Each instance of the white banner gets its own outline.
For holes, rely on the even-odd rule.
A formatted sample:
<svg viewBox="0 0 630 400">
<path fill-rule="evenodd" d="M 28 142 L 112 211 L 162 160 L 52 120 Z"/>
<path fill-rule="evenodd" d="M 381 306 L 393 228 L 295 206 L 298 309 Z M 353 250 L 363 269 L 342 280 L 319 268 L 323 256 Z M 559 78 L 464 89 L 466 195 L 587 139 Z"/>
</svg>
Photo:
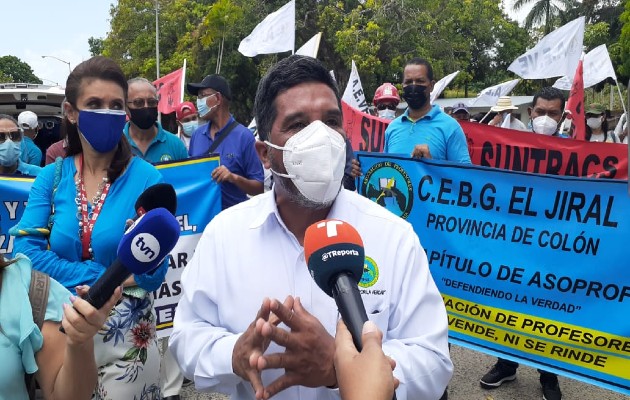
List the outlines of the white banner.
<svg viewBox="0 0 630 400">
<path fill-rule="evenodd" d="M 322 32 L 319 32 L 299 48 L 294 54 L 308 56 L 313 58 L 317 58 L 317 55 L 322 34 Z"/>
<path fill-rule="evenodd" d="M 238 48 L 239 52 L 248 57 L 253 57 L 259 54 L 269 54 L 289 51 L 293 51 L 295 46 L 295 0 L 291 0 L 278 10 L 270 14 L 260 23 L 255 27 L 251 34 L 242 40 Z"/>
<path fill-rule="evenodd" d="M 515 79 L 513 80 L 504 82 L 500 84 L 489 87 L 482 90 L 475 99 L 469 101 L 468 106 L 495 106 L 499 98 L 499 97 L 508 95 L 518 83 L 521 79 Z"/>
<path fill-rule="evenodd" d="M 434 88 L 430 95 L 430 102 L 433 103 L 450 83 L 457 75 L 460 71 L 459 70 L 446 76 L 439 80 L 434 86 Z"/>
<path fill-rule="evenodd" d="M 588 88 L 610 77 L 617 81 L 615 71 L 605 44 L 603 44 L 589 51 L 584 58 L 583 69 L 584 89 Z M 570 90 L 572 85 L 572 80 L 568 76 L 564 76 L 556 81 L 552 86 L 562 90 Z"/>
<path fill-rule="evenodd" d="M 536 46 L 517 58 L 507 69 L 524 79 L 542 79 L 560 76 L 568 76 L 572 82 L 582 52 L 585 20 L 585 17 L 580 17 L 550 33 L 541 39 Z"/>
<path fill-rule="evenodd" d="M 366 113 L 368 112 L 368 106 L 365 98 L 365 94 L 363 90 L 360 78 L 354 61 L 352 59 L 352 67 L 347 86 L 341 99 L 354 108 Z"/>
</svg>

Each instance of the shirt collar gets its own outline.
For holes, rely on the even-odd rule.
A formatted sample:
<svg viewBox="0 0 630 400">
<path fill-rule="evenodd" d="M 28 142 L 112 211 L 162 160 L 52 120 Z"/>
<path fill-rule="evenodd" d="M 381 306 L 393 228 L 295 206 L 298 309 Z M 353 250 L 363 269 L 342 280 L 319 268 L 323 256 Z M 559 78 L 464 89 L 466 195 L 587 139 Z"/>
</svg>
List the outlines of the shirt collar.
<svg viewBox="0 0 630 400">
<path fill-rule="evenodd" d="M 167 138 L 166 136 L 166 132 L 163 128 L 159 122 L 156 122 L 157 130 L 158 130 L 156 135 L 151 142 L 149 148 L 153 143 L 158 142 L 165 142 Z M 130 135 L 130 122 L 127 122 L 123 129 L 123 132 L 131 146 L 135 148 L 138 148 L 134 141 L 132 139 Z"/>
<path fill-rule="evenodd" d="M 230 118 L 229 119 L 223 128 L 220 129 L 215 135 L 215 139 L 231 124 L 234 119 L 233 115 L 230 114 Z M 210 121 L 209 121 L 206 126 L 205 131 L 204 129 L 203 134 L 209 138 L 210 138 L 210 135 L 209 135 L 212 122 Z"/>
<path fill-rule="evenodd" d="M 410 118 L 409 117 L 409 108 L 407 108 L 403 114 L 402 113 L 401 117 L 403 121 L 407 120 L 411 122 L 416 122 L 423 119 L 428 119 L 430 120 L 434 118 L 439 114 L 441 110 L 440 110 L 439 106 L 434 104 L 431 108 L 428 113 L 418 120 L 414 121 Z"/>
</svg>

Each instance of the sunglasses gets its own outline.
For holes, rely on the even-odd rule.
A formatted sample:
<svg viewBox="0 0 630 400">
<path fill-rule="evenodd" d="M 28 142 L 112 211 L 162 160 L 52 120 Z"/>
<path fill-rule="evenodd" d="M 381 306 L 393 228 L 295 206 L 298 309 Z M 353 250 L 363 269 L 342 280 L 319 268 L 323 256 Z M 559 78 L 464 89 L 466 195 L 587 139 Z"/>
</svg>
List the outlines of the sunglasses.
<svg viewBox="0 0 630 400">
<path fill-rule="evenodd" d="M 381 111 L 382 110 L 388 109 L 389 110 L 396 110 L 396 106 L 395 105 L 387 104 L 380 104 L 376 106 L 377 110 Z"/>
<path fill-rule="evenodd" d="M 146 103 L 146 107 L 153 108 L 158 106 L 159 100 L 154 98 L 142 99 L 144 98 L 139 98 L 127 102 L 132 105 L 136 108 L 144 108 Z"/>
<path fill-rule="evenodd" d="M 22 137 L 22 132 L 19 130 L 13 130 L 15 131 L 4 132 L 0 132 L 0 143 L 4 143 L 7 139 L 9 139 L 13 142 L 21 141 Z"/>
</svg>

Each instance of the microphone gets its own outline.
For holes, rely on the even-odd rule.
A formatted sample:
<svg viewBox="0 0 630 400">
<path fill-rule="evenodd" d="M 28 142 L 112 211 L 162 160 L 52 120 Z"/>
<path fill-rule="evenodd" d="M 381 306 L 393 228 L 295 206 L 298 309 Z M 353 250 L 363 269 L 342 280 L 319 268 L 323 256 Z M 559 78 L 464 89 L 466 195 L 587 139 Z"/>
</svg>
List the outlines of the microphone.
<svg viewBox="0 0 630 400">
<path fill-rule="evenodd" d="M 364 305 L 357 286 L 363 274 L 365 260 L 365 256 L 362 239 L 356 229 L 346 222 L 338 220 L 323 220 L 310 225 L 305 232 L 304 241 L 304 247 L 305 257 L 309 271 L 316 283 L 325 293 L 334 298 L 343 320 L 352 335 L 353 341 L 358 351 L 362 351 L 362 344 L 361 340 L 363 324 L 368 320 Z"/>
<path fill-rule="evenodd" d="M 119 243 L 116 260 L 107 268 L 105 272 L 90 288 L 84 299 L 97 309 L 102 307 L 112 295 L 116 288 L 122 284 L 131 274 L 143 274 L 156 269 L 175 246 L 179 238 L 180 232 L 180 225 L 172 214 L 166 209 L 161 207 L 152 209 L 139 217 L 127 230 Z"/>
<path fill-rule="evenodd" d="M 165 183 L 160 183 L 149 187 L 143 191 L 136 201 L 134 208 L 136 211 L 136 215 L 134 221 L 140 216 L 153 209 L 161 207 L 167 209 L 171 214 L 175 215 L 177 207 L 177 200 L 176 193 L 172 185 Z"/>
</svg>

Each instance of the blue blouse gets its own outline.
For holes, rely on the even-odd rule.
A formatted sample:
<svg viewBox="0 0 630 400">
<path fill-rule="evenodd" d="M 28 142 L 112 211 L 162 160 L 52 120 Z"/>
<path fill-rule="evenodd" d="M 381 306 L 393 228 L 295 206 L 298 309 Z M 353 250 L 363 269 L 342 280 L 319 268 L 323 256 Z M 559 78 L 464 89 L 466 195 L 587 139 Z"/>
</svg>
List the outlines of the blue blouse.
<svg viewBox="0 0 630 400">
<path fill-rule="evenodd" d="M 34 354 L 39 351 L 43 344 L 43 337 L 40 330 L 34 322 L 28 295 L 31 276 L 31 262 L 23 254 L 17 254 L 15 262 L 2 270 L 3 277 L 0 292 L 0 358 L 2 362 L 2 373 L 0 373 L 0 400 L 28 400 L 28 395 L 24 381 L 24 374 L 37 372 L 38 368 Z M 44 320 L 57 322 L 61 321 L 63 314 L 63 303 L 69 303 L 70 293 L 56 281 L 51 280 L 45 316 Z"/>
<path fill-rule="evenodd" d="M 127 168 L 111 185 L 103 206 L 94 226 L 92 236 L 92 245 L 94 260 L 82 261 L 82 245 L 80 241 L 76 199 L 77 192 L 74 178 L 77 171 L 74 162 L 74 156 L 63 159 L 61 178 L 53 199 L 51 197 L 56 167 L 55 163 L 44 167 L 32 185 L 27 206 L 18 225 L 12 229 L 32 231 L 38 228 L 47 228 L 51 210 L 54 206 L 53 224 L 49 238 L 38 234 L 17 235 L 14 243 L 15 252 L 21 252 L 31 259 L 35 268 L 48 274 L 74 293 L 76 285 L 92 285 L 116 259 L 118 245 L 124 233 L 126 220 L 134 217 L 135 213 L 134 205 L 138 197 L 146 188 L 163 181 L 161 174 L 150 164 L 136 157 L 132 158 Z M 147 291 L 156 290 L 164 280 L 169 263 L 165 261 L 152 273 L 133 276 L 139 287 Z M 47 251 L 48 245 L 52 251 Z"/>
</svg>

